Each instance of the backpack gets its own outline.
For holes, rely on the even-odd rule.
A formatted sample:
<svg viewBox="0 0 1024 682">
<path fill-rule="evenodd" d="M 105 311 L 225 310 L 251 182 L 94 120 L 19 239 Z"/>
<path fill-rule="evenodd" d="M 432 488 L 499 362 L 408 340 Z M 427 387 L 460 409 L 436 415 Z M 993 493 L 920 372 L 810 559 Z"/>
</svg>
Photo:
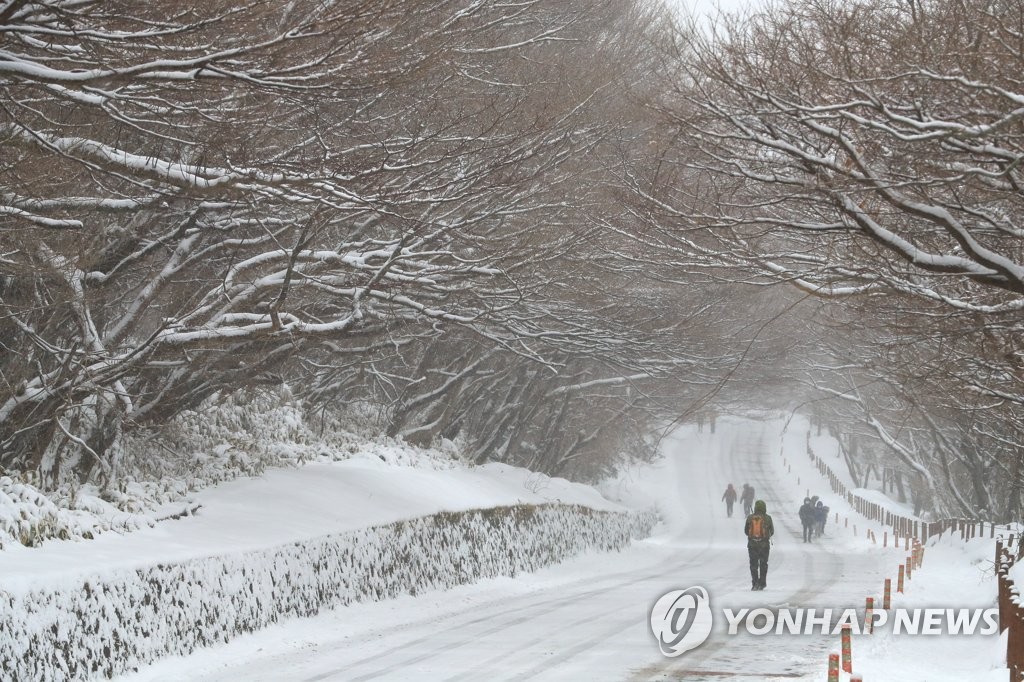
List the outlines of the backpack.
<svg viewBox="0 0 1024 682">
<path fill-rule="evenodd" d="M 749 538 L 753 540 L 763 540 L 767 539 L 767 526 L 765 518 L 760 515 L 754 515 L 750 517 L 750 527 Z"/>
</svg>

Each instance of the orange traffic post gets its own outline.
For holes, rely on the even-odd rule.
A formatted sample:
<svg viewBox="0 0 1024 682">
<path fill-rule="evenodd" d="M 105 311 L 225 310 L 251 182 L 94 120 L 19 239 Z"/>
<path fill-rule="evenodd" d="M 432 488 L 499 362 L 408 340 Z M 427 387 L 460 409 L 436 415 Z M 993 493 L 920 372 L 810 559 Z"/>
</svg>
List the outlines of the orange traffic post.
<svg viewBox="0 0 1024 682">
<path fill-rule="evenodd" d="M 828 682 L 839 682 L 839 672 L 840 666 L 839 655 L 835 653 L 831 653 L 829 656 L 828 673 Z"/>
<path fill-rule="evenodd" d="M 869 634 L 873 633 L 873 604 L 874 602 L 873 597 L 866 597 L 865 620 L 865 624 L 864 631 Z"/>
<path fill-rule="evenodd" d="M 848 624 L 842 627 L 841 641 L 842 663 L 842 671 L 848 673 L 852 673 L 851 627 Z"/>
<path fill-rule="evenodd" d="M 883 603 L 883 609 L 887 611 L 891 608 L 891 579 L 886 578 L 884 582 Z"/>
<path fill-rule="evenodd" d="M 897 588 L 897 592 L 901 594 L 904 593 L 904 579 L 905 569 L 904 565 L 900 565 L 898 569 Z"/>
<path fill-rule="evenodd" d="M 888 533 L 886 530 L 883 534 L 883 546 L 885 549 L 888 545 Z"/>
<path fill-rule="evenodd" d="M 851 673 L 850 682 L 863 682 L 863 679 L 861 675 L 856 673 Z"/>
<path fill-rule="evenodd" d="M 905 550 L 903 551 L 909 551 L 910 547 L 910 536 L 906 534 L 905 539 Z"/>
<path fill-rule="evenodd" d="M 908 580 L 912 579 L 913 567 L 913 555 L 908 555 L 906 561 L 906 579 Z"/>
</svg>

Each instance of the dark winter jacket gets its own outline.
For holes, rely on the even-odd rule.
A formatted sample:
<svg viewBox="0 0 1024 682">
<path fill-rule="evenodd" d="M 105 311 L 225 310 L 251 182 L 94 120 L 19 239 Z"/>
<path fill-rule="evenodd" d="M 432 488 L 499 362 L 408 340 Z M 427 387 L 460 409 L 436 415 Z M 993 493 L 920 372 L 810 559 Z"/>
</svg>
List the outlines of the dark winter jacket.
<svg viewBox="0 0 1024 682">
<path fill-rule="evenodd" d="M 732 485 L 729 485 L 723 495 L 722 500 L 731 503 L 735 502 L 737 498 L 737 495 L 736 491 Z"/>
<path fill-rule="evenodd" d="M 806 501 L 799 509 L 798 515 L 803 526 L 811 526 L 815 521 L 815 509 L 809 501 Z"/>
<path fill-rule="evenodd" d="M 741 496 L 741 500 L 746 503 L 754 501 L 755 492 L 753 487 L 749 486 L 744 486 L 743 492 Z"/>
</svg>

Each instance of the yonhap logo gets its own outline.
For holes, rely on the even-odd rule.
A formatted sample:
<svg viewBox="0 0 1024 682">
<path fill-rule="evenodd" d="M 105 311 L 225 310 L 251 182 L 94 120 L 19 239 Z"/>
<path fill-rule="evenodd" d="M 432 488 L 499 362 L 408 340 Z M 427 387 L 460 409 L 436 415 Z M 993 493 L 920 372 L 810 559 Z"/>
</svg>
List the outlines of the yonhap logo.
<svg viewBox="0 0 1024 682">
<path fill-rule="evenodd" d="M 653 634 L 658 640 L 661 653 L 668 657 L 676 657 L 701 645 L 708 637 L 712 628 L 712 614 L 708 593 L 703 587 L 696 586 L 683 590 L 674 590 L 659 598 L 652 608 L 650 615 L 650 623 Z"/>
</svg>

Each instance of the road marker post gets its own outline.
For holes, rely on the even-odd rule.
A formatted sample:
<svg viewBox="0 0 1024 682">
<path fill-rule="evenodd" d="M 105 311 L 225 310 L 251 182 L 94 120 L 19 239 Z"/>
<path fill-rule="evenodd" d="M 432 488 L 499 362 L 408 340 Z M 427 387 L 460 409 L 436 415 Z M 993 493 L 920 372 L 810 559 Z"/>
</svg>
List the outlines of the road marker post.
<svg viewBox="0 0 1024 682">
<path fill-rule="evenodd" d="M 841 641 L 842 663 L 842 671 L 848 673 L 852 673 L 852 656 L 851 633 L 851 625 L 844 625 L 842 628 Z"/>
<path fill-rule="evenodd" d="M 839 669 L 840 667 L 839 654 L 834 653 L 830 653 L 829 657 L 828 672 L 828 682 L 839 682 Z"/>
</svg>

